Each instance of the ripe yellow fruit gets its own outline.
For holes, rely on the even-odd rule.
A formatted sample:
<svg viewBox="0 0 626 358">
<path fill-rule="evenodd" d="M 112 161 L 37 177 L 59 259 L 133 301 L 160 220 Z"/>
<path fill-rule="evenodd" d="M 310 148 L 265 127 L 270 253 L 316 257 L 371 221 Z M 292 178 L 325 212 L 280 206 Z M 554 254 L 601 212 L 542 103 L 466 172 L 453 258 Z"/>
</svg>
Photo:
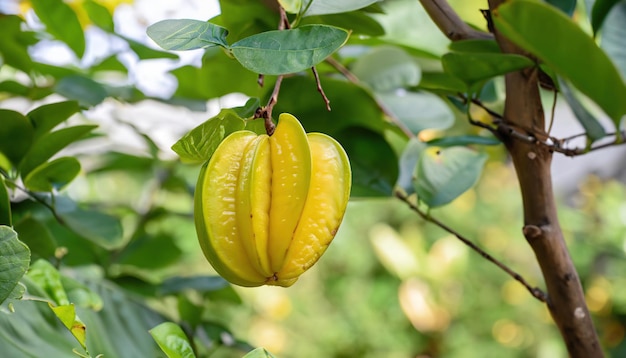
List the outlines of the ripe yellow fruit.
<svg viewBox="0 0 626 358">
<path fill-rule="evenodd" d="M 258 135 L 250 131 L 238 131 L 225 138 L 201 171 L 195 194 L 195 220 L 199 241 L 205 256 L 219 274 L 231 283 L 249 287 L 267 285 L 290 286 L 321 257 L 337 232 L 347 206 L 351 187 L 351 171 L 347 155 L 339 143 L 329 136 L 319 133 L 306 133 L 295 116 L 284 113 L 279 116 L 279 121 L 273 136 Z"/>
</svg>

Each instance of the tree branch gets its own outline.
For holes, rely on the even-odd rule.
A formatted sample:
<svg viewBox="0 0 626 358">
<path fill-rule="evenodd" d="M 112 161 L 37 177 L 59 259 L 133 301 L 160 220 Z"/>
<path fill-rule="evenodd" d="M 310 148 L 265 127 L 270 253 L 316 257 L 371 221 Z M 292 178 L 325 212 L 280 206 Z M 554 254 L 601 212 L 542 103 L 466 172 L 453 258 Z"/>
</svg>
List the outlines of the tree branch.
<svg viewBox="0 0 626 358">
<path fill-rule="evenodd" d="M 493 39 L 492 35 L 488 33 L 476 30 L 466 24 L 450 6 L 446 0 L 420 0 L 420 2 L 430 17 L 443 33 L 445 35 L 452 41 L 471 39 Z"/>
</svg>

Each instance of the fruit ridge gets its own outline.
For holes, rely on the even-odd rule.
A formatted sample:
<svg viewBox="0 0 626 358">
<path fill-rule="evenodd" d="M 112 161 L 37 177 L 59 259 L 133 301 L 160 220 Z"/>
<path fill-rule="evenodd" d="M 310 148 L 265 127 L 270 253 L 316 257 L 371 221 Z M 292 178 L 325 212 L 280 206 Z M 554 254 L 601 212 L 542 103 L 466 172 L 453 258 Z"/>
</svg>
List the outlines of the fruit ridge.
<svg viewBox="0 0 626 358">
<path fill-rule="evenodd" d="M 246 130 L 233 133 L 224 139 L 208 162 L 201 170 L 195 195 L 194 214 L 199 241 L 205 256 L 219 274 L 231 283 L 243 286 L 275 285 L 287 287 L 291 285 L 320 258 L 334 237 L 343 218 L 351 189 L 351 171 L 347 155 L 339 143 L 329 136 L 319 133 L 306 133 L 297 119 L 293 115 L 282 113 L 273 136 L 255 134 Z"/>
</svg>

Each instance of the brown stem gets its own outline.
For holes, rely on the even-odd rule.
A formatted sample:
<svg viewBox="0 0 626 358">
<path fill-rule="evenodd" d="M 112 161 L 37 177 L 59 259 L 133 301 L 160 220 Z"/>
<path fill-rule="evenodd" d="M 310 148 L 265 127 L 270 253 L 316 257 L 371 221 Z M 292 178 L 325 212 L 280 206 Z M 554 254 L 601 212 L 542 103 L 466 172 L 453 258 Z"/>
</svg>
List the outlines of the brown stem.
<svg viewBox="0 0 626 358">
<path fill-rule="evenodd" d="M 603 353 L 587 306 L 581 283 L 565 242 L 558 218 L 551 178 L 551 170 L 552 151 L 548 148 L 512 138 L 510 133 L 501 133 L 506 147 L 512 158 L 520 186 L 524 210 L 524 222 L 523 233 L 534 252 L 542 271 L 547 286 L 549 311 L 560 331 L 571 357 L 602 357 Z M 521 71 L 510 73 L 505 76 L 506 94 L 504 116 L 507 123 L 518 128 L 530 128 L 535 133 L 543 133 L 545 126 L 545 120 L 539 92 L 539 82 L 538 69 L 530 73 Z M 497 42 L 504 53 L 528 55 L 507 39 L 499 34 L 496 29 L 495 34 Z M 489 0 L 491 14 L 505 0 Z"/>
<path fill-rule="evenodd" d="M 474 29 L 465 23 L 450 6 L 446 0 L 420 0 L 420 2 L 430 17 L 439 28 L 450 40 L 455 41 L 469 39 L 493 39 L 492 35 L 488 33 L 479 31 Z"/>
<path fill-rule="evenodd" d="M 547 295 L 540 289 L 532 286 L 519 274 L 511 269 L 505 264 L 495 258 L 483 250 L 471 241 L 463 236 L 459 233 L 442 222 L 422 211 L 416 204 L 412 203 L 406 195 L 397 191 L 394 193 L 398 198 L 406 203 L 410 209 L 417 213 L 421 218 L 436 225 L 447 232 L 453 235 L 462 242 L 487 260 L 494 264 L 514 279 L 521 283 L 534 297 L 543 302 L 546 302 Z"/>
<path fill-rule="evenodd" d="M 311 67 L 316 83 L 318 92 L 320 93 L 325 103 L 327 111 L 331 111 L 330 102 L 323 89 L 321 83 L 320 78 L 315 66 Z"/>
</svg>

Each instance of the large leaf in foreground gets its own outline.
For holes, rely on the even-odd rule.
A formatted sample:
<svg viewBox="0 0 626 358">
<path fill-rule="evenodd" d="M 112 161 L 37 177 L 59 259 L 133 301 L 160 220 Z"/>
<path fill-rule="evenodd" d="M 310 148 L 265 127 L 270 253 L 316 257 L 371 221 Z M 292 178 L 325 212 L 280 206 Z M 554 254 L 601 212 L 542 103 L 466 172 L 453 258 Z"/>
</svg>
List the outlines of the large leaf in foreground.
<svg viewBox="0 0 626 358">
<path fill-rule="evenodd" d="M 348 31 L 339 28 L 325 25 L 306 25 L 298 28 L 281 31 L 269 31 L 247 37 L 233 44 L 230 49 L 235 58 L 246 68 L 257 73 L 269 75 L 277 75 L 293 73 L 305 70 L 322 61 L 342 46 L 348 40 Z"/>
<path fill-rule="evenodd" d="M 215 46 L 227 47 L 226 36 L 229 31 L 220 26 L 204 21 L 188 19 L 168 19 L 156 23 L 148 27 L 147 32 L 148 36 L 164 49 L 180 51 L 204 48 Z"/>
<path fill-rule="evenodd" d="M 0 303 L 2 303 L 11 293 L 28 268 L 30 259 L 30 252 L 27 246 L 17 238 L 17 233 L 7 226 L 0 226 Z"/>
<path fill-rule="evenodd" d="M 592 38 L 588 35 L 574 22 L 563 13 L 549 5 L 539 2 L 524 0 L 519 0 L 506 3 L 497 8 L 493 13 L 494 22 L 498 30 L 505 36 L 517 44 L 535 55 L 550 66 L 559 74 L 568 79 L 582 92 L 598 104 L 613 121 L 617 125 L 626 111 L 626 85 L 617 69 L 606 53 L 600 49 Z"/>
</svg>

